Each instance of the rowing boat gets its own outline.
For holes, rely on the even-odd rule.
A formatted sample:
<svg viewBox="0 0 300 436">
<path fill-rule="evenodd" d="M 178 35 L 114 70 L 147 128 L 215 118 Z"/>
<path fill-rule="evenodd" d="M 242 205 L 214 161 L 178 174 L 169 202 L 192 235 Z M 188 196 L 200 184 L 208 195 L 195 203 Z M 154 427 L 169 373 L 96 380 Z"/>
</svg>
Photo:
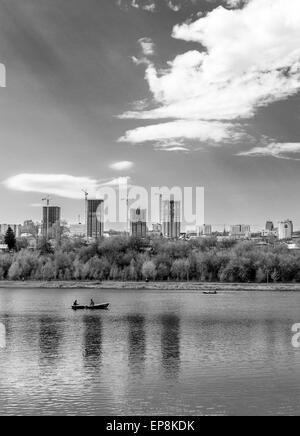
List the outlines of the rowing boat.
<svg viewBox="0 0 300 436">
<path fill-rule="evenodd" d="M 76 311 L 79 310 L 104 310 L 109 308 L 110 303 L 104 303 L 100 304 L 96 304 L 93 306 L 83 306 L 79 305 L 75 306 L 73 304 L 72 309 Z"/>
<path fill-rule="evenodd" d="M 77 305 L 73 305 L 72 308 L 74 310 L 84 310 L 86 307 L 87 306 Z"/>
</svg>

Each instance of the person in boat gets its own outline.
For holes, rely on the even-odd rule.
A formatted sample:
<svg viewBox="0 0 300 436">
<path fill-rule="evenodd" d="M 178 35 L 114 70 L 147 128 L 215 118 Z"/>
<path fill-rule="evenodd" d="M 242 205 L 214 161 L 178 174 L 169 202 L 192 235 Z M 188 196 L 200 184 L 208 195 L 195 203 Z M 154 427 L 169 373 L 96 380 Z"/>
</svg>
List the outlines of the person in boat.
<svg viewBox="0 0 300 436">
<path fill-rule="evenodd" d="M 93 307 L 95 306 L 95 304 L 93 300 L 94 299 L 91 299 L 90 306 Z"/>
<path fill-rule="evenodd" d="M 77 300 L 75 300 L 73 304 L 73 307 L 77 307 L 79 305 Z"/>
</svg>

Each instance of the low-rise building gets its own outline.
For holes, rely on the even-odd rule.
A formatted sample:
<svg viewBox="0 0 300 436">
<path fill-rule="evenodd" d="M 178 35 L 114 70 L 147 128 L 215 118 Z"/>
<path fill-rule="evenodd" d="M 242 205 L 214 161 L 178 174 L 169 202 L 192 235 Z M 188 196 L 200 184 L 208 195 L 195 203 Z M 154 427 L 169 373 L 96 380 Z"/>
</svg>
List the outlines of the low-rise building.
<svg viewBox="0 0 300 436">
<path fill-rule="evenodd" d="M 7 244 L 0 244 L 0 252 L 3 252 L 1 253 L 8 251 L 8 247 Z"/>
<path fill-rule="evenodd" d="M 14 233 L 16 238 L 20 237 L 21 233 L 21 227 L 23 226 L 16 224 L 0 224 L 0 236 L 5 236 L 9 228 L 11 228 L 12 229 Z"/>
<path fill-rule="evenodd" d="M 86 227 L 84 224 L 78 223 L 80 224 L 71 224 L 69 227 L 70 233 L 70 237 L 73 238 L 82 238 L 86 237 Z"/>
<path fill-rule="evenodd" d="M 202 236 L 211 236 L 212 234 L 212 226 L 210 225 L 204 224 L 204 225 L 200 227 L 199 231 L 199 235 Z"/>
<path fill-rule="evenodd" d="M 262 237 L 267 238 L 272 238 L 270 237 L 278 238 L 278 228 L 273 228 L 273 230 L 264 229 L 261 234 Z"/>
<path fill-rule="evenodd" d="M 35 223 L 31 220 L 25 220 L 21 228 L 21 233 L 28 234 L 30 234 L 34 236 L 38 235 L 39 227 L 39 225 Z"/>
<path fill-rule="evenodd" d="M 288 249 L 292 251 L 300 251 L 300 245 L 297 243 L 289 243 L 287 244 L 286 244 Z"/>
<path fill-rule="evenodd" d="M 287 220 L 279 223 L 278 230 L 278 236 L 279 240 L 291 240 L 293 235 L 293 222 L 289 220 Z"/>
<path fill-rule="evenodd" d="M 157 233 L 162 234 L 162 224 L 158 223 L 156 223 L 152 225 L 152 232 L 153 232 Z"/>
<path fill-rule="evenodd" d="M 244 239 L 251 238 L 251 229 L 250 225 L 245 225 L 241 224 L 243 225 L 235 225 L 231 226 L 230 231 L 230 237 L 236 239 Z"/>
</svg>

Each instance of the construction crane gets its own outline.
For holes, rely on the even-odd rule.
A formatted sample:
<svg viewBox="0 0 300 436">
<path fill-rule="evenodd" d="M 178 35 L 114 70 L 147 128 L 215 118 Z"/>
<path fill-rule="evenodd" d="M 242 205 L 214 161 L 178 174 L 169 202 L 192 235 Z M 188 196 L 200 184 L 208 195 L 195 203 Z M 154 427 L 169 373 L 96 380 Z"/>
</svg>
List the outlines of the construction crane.
<svg viewBox="0 0 300 436">
<path fill-rule="evenodd" d="M 129 196 L 127 191 L 127 196 L 123 198 L 121 198 L 121 201 L 126 201 L 126 231 L 129 235 L 130 233 L 130 229 L 129 212 Z"/>
<path fill-rule="evenodd" d="M 86 189 L 82 189 L 83 194 L 84 192 L 85 198 L 85 221 L 86 233 L 86 237 L 88 237 L 88 219 L 87 215 L 88 211 L 88 198 L 89 194 Z"/>
<path fill-rule="evenodd" d="M 48 208 L 50 204 L 51 199 L 52 200 L 50 196 L 48 196 L 42 199 L 43 202 L 46 202 Z"/>
</svg>

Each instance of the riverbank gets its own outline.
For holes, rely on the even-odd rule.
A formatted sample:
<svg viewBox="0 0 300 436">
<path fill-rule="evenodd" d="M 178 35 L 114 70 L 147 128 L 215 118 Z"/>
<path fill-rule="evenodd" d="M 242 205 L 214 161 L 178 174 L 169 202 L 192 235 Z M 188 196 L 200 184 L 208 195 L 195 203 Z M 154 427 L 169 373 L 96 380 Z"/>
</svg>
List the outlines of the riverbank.
<svg viewBox="0 0 300 436">
<path fill-rule="evenodd" d="M 215 283 L 193 282 L 126 282 L 106 281 L 102 282 L 96 281 L 53 281 L 49 282 L 35 281 L 27 281 L 23 282 L 19 281 L 0 281 L 0 288 L 14 288 L 55 289 L 88 289 L 123 290 L 149 290 L 172 291 L 177 290 L 198 291 L 202 292 L 211 291 L 275 291 L 289 291 L 293 292 L 300 291 L 300 283 L 274 283 L 268 284 L 264 283 L 260 284 L 256 283 Z"/>
</svg>

